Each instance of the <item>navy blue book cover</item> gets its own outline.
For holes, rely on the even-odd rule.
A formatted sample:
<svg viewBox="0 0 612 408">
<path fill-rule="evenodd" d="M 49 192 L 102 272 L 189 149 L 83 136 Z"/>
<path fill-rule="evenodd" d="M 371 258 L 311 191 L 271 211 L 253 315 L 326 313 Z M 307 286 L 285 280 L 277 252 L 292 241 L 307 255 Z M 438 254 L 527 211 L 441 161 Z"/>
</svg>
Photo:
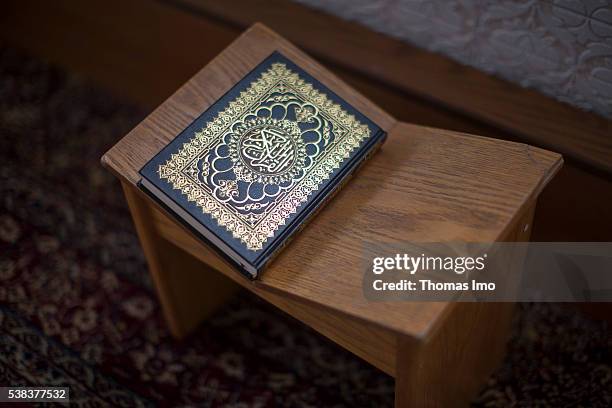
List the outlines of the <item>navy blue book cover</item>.
<svg viewBox="0 0 612 408">
<path fill-rule="evenodd" d="M 216 237 L 259 271 L 263 263 L 291 233 L 320 200 L 333 189 L 333 185 L 343 178 L 347 168 L 353 167 L 385 134 L 378 126 L 284 56 L 275 51 L 198 118 L 140 170 L 141 175 Z"/>
</svg>

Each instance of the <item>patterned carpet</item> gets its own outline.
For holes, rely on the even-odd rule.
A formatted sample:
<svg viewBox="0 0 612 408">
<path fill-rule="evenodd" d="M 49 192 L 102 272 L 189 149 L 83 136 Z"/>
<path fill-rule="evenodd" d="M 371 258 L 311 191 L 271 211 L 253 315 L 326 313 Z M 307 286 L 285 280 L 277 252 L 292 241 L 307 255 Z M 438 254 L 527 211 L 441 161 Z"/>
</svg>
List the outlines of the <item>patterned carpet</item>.
<svg viewBox="0 0 612 408">
<path fill-rule="evenodd" d="M 81 79 L 9 49 L 0 49 L 0 385 L 45 385 L 70 386 L 73 406 L 204 406 L 263 407 L 274 406 L 377 407 L 393 405 L 393 380 L 288 316 L 243 292 L 184 341 L 173 341 L 165 327 L 118 183 L 98 163 L 103 152 L 145 116 L 143 112 L 115 99 Z M 571 308 L 543 304 L 520 306 L 507 359 L 473 404 L 482 407 L 582 406 L 587 407 L 608 407 L 612 405 L 612 337 L 606 322 L 589 320 Z"/>
</svg>

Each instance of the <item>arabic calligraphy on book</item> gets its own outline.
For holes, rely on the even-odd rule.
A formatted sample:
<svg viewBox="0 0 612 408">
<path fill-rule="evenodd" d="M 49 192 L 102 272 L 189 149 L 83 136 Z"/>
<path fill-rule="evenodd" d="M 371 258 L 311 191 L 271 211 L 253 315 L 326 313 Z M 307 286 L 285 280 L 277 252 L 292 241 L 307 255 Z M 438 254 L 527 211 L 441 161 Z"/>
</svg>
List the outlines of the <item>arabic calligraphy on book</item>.
<svg viewBox="0 0 612 408">
<path fill-rule="evenodd" d="M 274 63 L 266 70 L 209 122 L 164 163 L 158 169 L 159 176 L 183 194 L 245 245 L 250 250 L 259 251 L 264 244 L 331 175 L 370 134 L 370 128 L 342 109 L 342 107 L 282 63 Z"/>
</svg>

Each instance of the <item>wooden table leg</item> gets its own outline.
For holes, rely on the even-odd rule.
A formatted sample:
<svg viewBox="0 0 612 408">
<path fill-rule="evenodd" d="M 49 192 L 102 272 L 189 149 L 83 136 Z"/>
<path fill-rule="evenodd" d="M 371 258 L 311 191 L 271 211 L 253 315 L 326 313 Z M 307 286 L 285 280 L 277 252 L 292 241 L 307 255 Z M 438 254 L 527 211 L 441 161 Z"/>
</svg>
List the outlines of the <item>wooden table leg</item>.
<svg viewBox="0 0 612 408">
<path fill-rule="evenodd" d="M 445 320 L 423 339 L 408 338 L 400 337 L 398 341 L 396 371 L 395 407 L 461 407 L 468 406 L 470 401 L 478 392 L 488 377 L 503 358 L 510 331 L 515 303 L 455 303 Z M 535 203 L 528 205 L 504 240 L 514 242 L 523 242 L 529 240 L 535 208 Z"/>
<path fill-rule="evenodd" d="M 483 383 L 503 357 L 514 305 L 513 303 L 457 303 L 451 313 L 449 319 L 426 340 L 402 339 L 398 342 L 398 355 L 396 379 L 396 407 L 460 407 L 467 406 L 470 400 L 479 390 Z"/>
<path fill-rule="evenodd" d="M 179 338 L 183 337 L 212 313 L 230 297 L 240 287 L 223 275 L 161 237 L 153 225 L 150 210 L 140 192 L 135 190 L 133 186 L 122 183 L 123 188 L 132 216 L 162 307 L 166 319 L 173 335 Z"/>
</svg>

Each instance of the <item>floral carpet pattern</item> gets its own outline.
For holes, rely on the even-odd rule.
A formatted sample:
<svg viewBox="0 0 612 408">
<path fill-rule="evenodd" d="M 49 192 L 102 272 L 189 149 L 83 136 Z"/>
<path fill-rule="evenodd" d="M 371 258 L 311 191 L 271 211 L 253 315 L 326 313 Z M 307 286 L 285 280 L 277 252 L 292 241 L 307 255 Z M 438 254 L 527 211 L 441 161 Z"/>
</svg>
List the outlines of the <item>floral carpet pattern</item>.
<svg viewBox="0 0 612 408">
<path fill-rule="evenodd" d="M 78 77 L 6 48 L 0 50 L 0 386 L 69 385 L 72 405 L 79 406 L 367 407 L 393 406 L 394 380 L 271 306 L 243 292 L 183 341 L 173 340 L 165 326 L 118 182 L 98 164 L 101 155 L 144 116 L 143 112 L 111 96 Z M 607 322 L 590 320 L 570 307 L 541 304 L 520 306 L 506 360 L 473 404 L 482 407 L 584 406 L 605 407 L 612 405 L 612 338 Z"/>
</svg>

